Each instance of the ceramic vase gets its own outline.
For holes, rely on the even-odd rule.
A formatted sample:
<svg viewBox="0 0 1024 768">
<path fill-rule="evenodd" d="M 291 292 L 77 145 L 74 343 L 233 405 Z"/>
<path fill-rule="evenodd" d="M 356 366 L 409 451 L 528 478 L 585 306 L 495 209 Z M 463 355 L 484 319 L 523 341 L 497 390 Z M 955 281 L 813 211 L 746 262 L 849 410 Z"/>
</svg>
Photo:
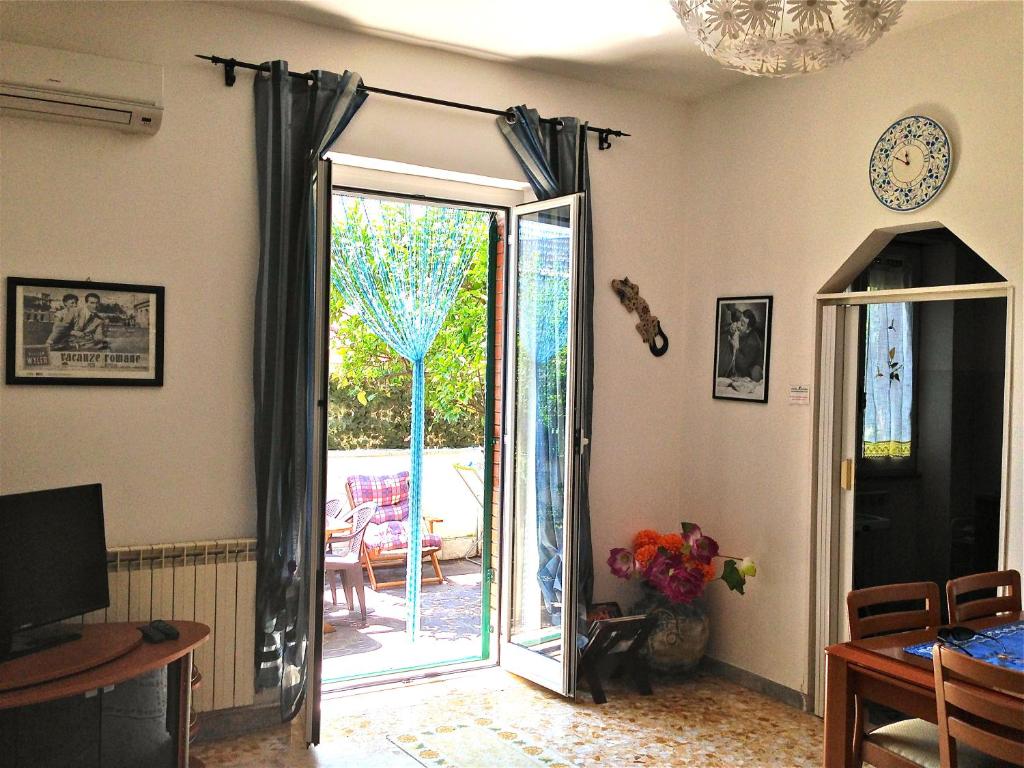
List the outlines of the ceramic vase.
<svg viewBox="0 0 1024 768">
<path fill-rule="evenodd" d="M 646 614 L 655 616 L 655 625 L 649 637 L 645 650 L 650 668 L 655 671 L 672 673 L 689 672 L 695 669 L 706 651 L 710 633 L 710 623 L 703 602 L 698 600 L 688 604 L 673 603 L 658 591 L 645 589 L 644 597 L 630 610 L 633 615 Z"/>
</svg>

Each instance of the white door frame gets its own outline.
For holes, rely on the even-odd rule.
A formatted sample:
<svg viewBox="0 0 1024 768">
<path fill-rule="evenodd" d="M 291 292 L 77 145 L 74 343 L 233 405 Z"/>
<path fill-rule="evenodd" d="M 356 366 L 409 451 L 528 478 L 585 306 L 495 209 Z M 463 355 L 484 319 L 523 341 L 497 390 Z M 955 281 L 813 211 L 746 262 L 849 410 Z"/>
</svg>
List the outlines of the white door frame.
<svg viewBox="0 0 1024 768">
<path fill-rule="evenodd" d="M 812 473 L 812 534 L 811 547 L 813 562 L 810 604 L 812 652 L 809 656 L 809 689 L 815 714 L 823 715 L 825 701 L 824 648 L 841 640 L 845 615 L 842 591 L 842 549 L 844 545 L 842 526 L 841 444 L 843 433 L 844 376 L 846 307 L 878 303 L 942 301 L 995 298 L 1006 299 L 1005 357 L 999 549 L 998 568 L 1006 567 L 1008 552 L 1009 484 L 1013 358 L 1014 290 L 1008 282 L 888 290 L 818 294 L 815 298 L 817 356 L 815 367 L 816 387 L 813 400 Z M 852 476 L 847 486 L 852 493 Z"/>
<path fill-rule="evenodd" d="M 338 193 L 387 199 L 418 198 L 425 203 L 470 209 L 502 212 L 509 227 L 512 207 L 534 197 L 528 182 L 488 177 L 327 151 L 318 168 L 319 177 L 328 181 L 317 188 L 317 206 L 328 215 L 317 234 L 316 296 L 322 298 L 317 307 L 315 334 L 319 344 L 326 341 L 329 274 L 331 215 L 334 195 Z M 312 673 L 307 681 L 306 698 L 302 712 L 307 743 L 318 741 L 319 708 L 322 691 L 322 666 L 317 666 L 314 684 Z M 326 409 L 325 405 L 317 410 L 315 448 L 324 454 L 315 458 L 314 482 L 318 508 L 324 509 L 326 489 Z M 491 602 L 491 617 L 493 624 L 486 660 L 447 664 L 443 668 L 445 674 L 499 663 L 496 630 L 499 616 L 497 600 Z M 310 590 L 308 612 L 310 630 L 322 642 L 323 604 L 323 581 L 320 573 L 319 589 Z M 314 379 L 317 385 L 316 398 L 326 404 L 328 388 L 328 362 L 325 348 L 317 357 Z M 308 557 L 323 558 L 324 517 L 314 515 L 314 530 L 310 532 Z M 369 684 L 381 685 L 408 679 L 411 673 L 404 671 L 395 673 L 382 673 Z M 364 686 L 330 684 L 328 693 Z M 486 561 L 482 566 L 485 574 L 492 567 Z M 499 545 L 496 536 L 491 547 Z"/>
<path fill-rule="evenodd" d="M 517 430 L 533 426 L 520 423 L 517 414 L 518 295 L 519 219 L 522 215 L 568 206 L 571 225 L 568 322 L 567 335 L 571 350 L 578 349 L 580 241 L 584 193 L 576 193 L 513 207 L 508 231 L 510 246 L 506 253 L 506 292 L 504 412 L 502 417 L 503 445 L 503 499 L 501 573 L 501 623 L 498 638 L 500 667 L 572 699 L 576 693 L 577 652 L 575 640 L 577 595 L 575 565 L 577 560 L 575 479 L 576 456 L 581 447 L 573 426 L 576 422 L 575 384 L 578 364 L 575 354 L 568 355 L 566 378 L 566 425 L 563 488 L 564 521 L 563 532 L 561 659 L 543 656 L 512 641 L 513 603 L 518 588 L 514 581 L 515 559 L 522 556 L 515 549 L 515 525 L 520 511 L 516 503 L 516 462 L 515 451 Z"/>
</svg>

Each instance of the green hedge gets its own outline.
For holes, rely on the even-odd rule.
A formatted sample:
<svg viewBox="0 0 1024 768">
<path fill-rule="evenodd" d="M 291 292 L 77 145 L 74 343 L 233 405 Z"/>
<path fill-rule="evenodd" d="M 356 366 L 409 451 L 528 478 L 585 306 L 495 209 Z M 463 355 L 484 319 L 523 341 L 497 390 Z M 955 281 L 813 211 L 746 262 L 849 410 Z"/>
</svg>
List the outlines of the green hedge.
<svg viewBox="0 0 1024 768">
<path fill-rule="evenodd" d="M 341 297 L 332 286 L 330 302 L 330 331 L 331 369 L 329 378 L 328 449 L 407 448 L 410 437 L 411 364 L 368 330 L 360 318 L 347 310 Z M 425 438 L 426 447 L 463 447 L 483 444 L 485 406 L 488 242 L 484 236 L 450 313 L 426 357 Z"/>
</svg>

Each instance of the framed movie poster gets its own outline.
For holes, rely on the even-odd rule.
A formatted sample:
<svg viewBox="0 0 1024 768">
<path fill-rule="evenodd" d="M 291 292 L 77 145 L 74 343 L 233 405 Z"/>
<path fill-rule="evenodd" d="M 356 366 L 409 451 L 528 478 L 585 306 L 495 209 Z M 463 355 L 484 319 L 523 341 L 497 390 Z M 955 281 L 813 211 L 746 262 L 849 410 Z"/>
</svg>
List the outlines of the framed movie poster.
<svg viewBox="0 0 1024 768">
<path fill-rule="evenodd" d="M 768 399 L 772 296 L 754 297 L 725 297 L 717 300 L 713 398 L 730 399 L 765 403 Z"/>
<path fill-rule="evenodd" d="M 163 381 L 163 351 L 164 287 L 154 286 L 7 277 L 6 382 L 10 384 L 64 384 L 162 386 Z"/>
</svg>

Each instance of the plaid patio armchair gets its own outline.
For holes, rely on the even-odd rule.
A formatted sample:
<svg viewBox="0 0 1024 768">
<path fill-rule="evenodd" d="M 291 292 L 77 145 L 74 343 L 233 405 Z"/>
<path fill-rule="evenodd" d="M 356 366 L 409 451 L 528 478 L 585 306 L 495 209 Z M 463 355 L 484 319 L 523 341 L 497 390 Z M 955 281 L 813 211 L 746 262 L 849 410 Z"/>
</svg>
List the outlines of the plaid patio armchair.
<svg viewBox="0 0 1024 768">
<path fill-rule="evenodd" d="M 378 582 L 375 567 L 405 564 L 408 555 L 409 501 L 409 471 L 386 475 L 353 475 L 348 477 L 345 484 L 349 503 L 352 509 L 371 500 L 379 506 L 366 530 L 362 543 L 362 557 L 372 589 L 376 590 L 405 584 L 405 579 Z M 434 532 L 434 526 L 441 518 L 423 518 L 427 529 L 421 532 L 422 554 L 432 567 L 435 576 L 422 578 L 422 584 L 441 584 L 443 577 L 438 557 L 442 544 L 441 535 Z"/>
</svg>

